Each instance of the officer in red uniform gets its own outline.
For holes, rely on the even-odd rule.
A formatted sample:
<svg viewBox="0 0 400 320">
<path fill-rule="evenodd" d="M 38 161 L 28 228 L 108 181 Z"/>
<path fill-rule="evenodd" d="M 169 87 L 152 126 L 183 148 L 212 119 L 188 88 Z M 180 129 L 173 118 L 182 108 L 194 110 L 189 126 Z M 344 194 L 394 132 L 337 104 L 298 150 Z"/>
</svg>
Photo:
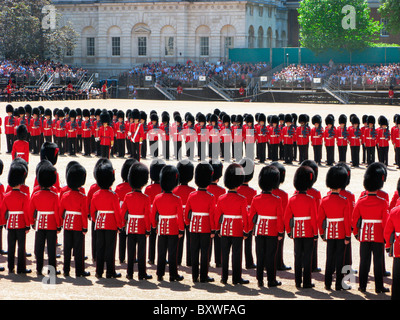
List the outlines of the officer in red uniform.
<svg viewBox="0 0 400 320">
<path fill-rule="evenodd" d="M 314 156 L 314 161 L 319 165 L 321 165 L 323 140 L 324 130 L 322 126 L 322 119 L 320 115 L 314 115 L 312 118 L 312 123 L 314 126 L 311 130 L 310 136 L 311 140 L 311 145 L 313 146 Z"/>
<path fill-rule="evenodd" d="M 231 120 L 229 116 L 225 114 L 222 119 L 222 124 L 220 133 L 221 141 L 221 156 L 224 161 L 224 162 L 229 163 L 231 162 L 231 147 L 233 140 L 233 134 L 231 126 Z"/>
<path fill-rule="evenodd" d="M 375 150 L 377 138 L 377 132 L 375 128 L 375 117 L 371 115 L 372 116 L 368 116 L 367 121 L 368 127 L 364 129 L 363 138 L 363 143 L 365 147 L 366 151 L 366 161 L 368 166 L 374 162 L 375 162 Z"/>
<path fill-rule="evenodd" d="M 137 160 L 140 161 L 140 148 L 143 140 L 144 134 L 143 124 L 141 123 L 140 122 L 140 114 L 139 110 L 135 109 L 131 112 L 130 116 L 133 120 L 133 123 L 130 123 L 129 130 L 127 134 L 127 138 L 131 140 L 132 144 L 132 157 Z"/>
<path fill-rule="evenodd" d="M 100 142 L 101 157 L 105 158 L 109 158 L 110 156 L 110 150 L 114 143 L 114 132 L 111 126 L 109 125 L 111 120 L 109 115 L 108 112 L 105 112 L 100 115 L 100 121 L 102 125 L 99 129 L 98 134 L 98 138 Z"/>
<path fill-rule="evenodd" d="M 300 288 L 303 282 L 303 288 L 311 288 L 315 286 L 311 283 L 312 262 L 312 256 L 314 244 L 318 236 L 317 223 L 317 210 L 314 198 L 306 193 L 310 189 L 314 180 L 314 172 L 309 166 L 301 166 L 296 171 L 294 178 L 294 186 L 297 191 L 289 200 L 284 216 L 285 229 L 289 237 L 294 239 L 295 274 L 295 283 L 297 288 Z"/>
<path fill-rule="evenodd" d="M 158 159 L 152 161 L 150 165 L 150 178 L 152 183 L 145 188 L 145 194 L 149 196 L 152 208 L 154 201 L 155 197 L 162 192 L 160 184 L 160 173 L 162 169 L 166 164 L 162 159 L 158 160 Z M 149 238 L 149 243 L 148 260 L 149 264 L 154 264 L 155 260 L 156 240 L 157 237 L 156 228 L 151 227 Z"/>
<path fill-rule="evenodd" d="M 32 227 L 36 230 L 35 241 L 36 271 L 38 275 L 42 275 L 44 250 L 47 241 L 47 245 L 48 265 L 53 267 L 56 270 L 56 256 L 57 234 L 61 231 L 62 225 L 62 218 L 59 209 L 59 199 L 57 194 L 49 189 L 56 183 L 57 177 L 57 171 L 50 161 L 46 160 L 42 160 L 37 167 L 37 178 L 40 188 L 40 190 L 32 194 L 30 202 L 29 215 Z M 56 271 L 56 275 L 61 273 L 60 271 Z"/>
<path fill-rule="evenodd" d="M 308 124 L 309 120 L 309 116 L 305 114 L 300 114 L 299 117 L 299 124 L 301 125 L 296 128 L 296 143 L 298 147 L 299 151 L 299 161 L 300 163 L 304 161 L 304 160 L 308 160 L 308 151 L 310 136 L 311 130 Z"/>
<path fill-rule="evenodd" d="M 279 187 L 280 180 L 278 167 L 271 165 L 262 168 L 260 172 L 258 182 L 261 189 L 262 193 L 254 197 L 249 212 L 249 228 L 254 228 L 254 232 L 256 245 L 257 267 L 257 279 L 259 288 L 264 286 L 264 266 L 266 266 L 267 272 L 268 287 L 280 286 L 281 282 L 276 280 L 276 255 L 278 247 L 278 241 L 283 239 L 284 230 L 282 200 L 271 192 Z"/>
<path fill-rule="evenodd" d="M 52 128 L 52 121 L 51 116 L 52 118 L 52 113 L 50 109 L 48 108 L 47 108 L 44 113 L 44 118 L 42 123 L 42 127 L 43 137 L 45 142 L 52 142 L 53 131 Z"/>
<path fill-rule="evenodd" d="M 197 134 L 195 126 L 195 120 L 193 115 L 189 114 L 188 116 L 187 114 L 186 122 L 184 126 L 185 127 L 184 132 L 185 140 L 186 152 L 186 156 L 190 159 L 188 160 L 193 161 L 195 152 L 195 146 L 197 139 Z"/>
<path fill-rule="evenodd" d="M 115 272 L 115 249 L 117 230 L 119 230 L 123 227 L 123 223 L 121 219 L 119 199 L 117 194 L 110 189 L 115 179 L 114 169 L 113 168 L 111 162 L 105 162 L 96 167 L 96 171 L 95 178 L 100 190 L 96 191 L 91 199 L 90 210 L 91 219 L 95 222 L 96 238 L 96 277 L 101 279 L 104 269 L 104 264 L 105 262 L 107 267 L 106 276 L 108 278 L 118 278 L 122 275 Z"/>
<path fill-rule="evenodd" d="M 374 265 L 375 289 L 375 293 L 387 292 L 390 290 L 384 287 L 383 280 L 383 267 L 384 243 L 384 238 L 383 234 L 388 214 L 388 202 L 377 195 L 377 191 L 382 188 L 385 178 L 385 172 L 381 165 L 372 163 L 374 164 L 369 165 L 364 176 L 364 187 L 367 193 L 366 195 L 359 198 L 354 208 L 352 222 L 353 232 L 355 236 L 360 242 L 360 258 L 359 281 L 359 291 L 365 293 L 367 285 L 372 253 L 373 253 Z"/>
<path fill-rule="evenodd" d="M 245 197 L 247 202 L 247 209 L 249 212 L 253 199 L 257 194 L 256 190 L 249 186 L 249 182 L 252 180 L 254 173 L 255 165 L 253 160 L 249 158 L 245 157 L 238 163 L 243 167 L 245 173 L 244 178 L 243 184 L 237 189 L 237 193 Z M 249 235 L 245 241 L 245 246 L 244 250 L 245 254 L 245 265 L 246 269 L 252 269 L 256 268 L 253 257 L 252 252 L 252 237 L 253 233 L 251 227 L 249 230 Z"/>
<path fill-rule="evenodd" d="M 217 159 L 219 157 L 220 151 L 220 129 L 221 129 L 218 123 L 218 117 L 216 114 L 212 114 L 210 118 L 210 120 L 211 124 L 207 126 L 209 139 L 209 146 L 208 151 L 209 157 L 213 159 Z"/>
<path fill-rule="evenodd" d="M 326 149 L 327 160 L 326 163 L 328 166 L 332 166 L 334 163 L 334 150 L 336 134 L 336 130 L 334 126 L 334 124 L 335 120 L 333 115 L 329 114 L 325 119 L 325 123 L 326 125 L 324 133 L 324 141 Z"/>
<path fill-rule="evenodd" d="M 190 181 L 192 181 L 194 174 L 194 167 L 191 161 L 183 160 L 176 165 L 179 173 L 179 185 L 173 190 L 173 194 L 174 194 L 180 197 L 182 202 L 184 212 L 187 200 L 190 194 L 196 190 L 188 185 Z M 186 265 L 191 267 L 190 241 L 190 237 L 189 226 L 185 224 L 186 238 Z M 184 235 L 179 239 L 178 244 L 177 265 L 181 265 L 182 259 L 184 240 L 185 236 Z"/>
<path fill-rule="evenodd" d="M 159 120 L 158 116 L 156 113 L 152 113 L 151 115 L 150 113 L 150 122 L 148 126 L 148 136 L 150 152 L 151 156 L 153 159 L 157 157 L 158 157 L 158 141 L 160 132 L 158 120 Z"/>
<path fill-rule="evenodd" d="M 175 122 L 174 123 L 171 127 L 171 134 L 174 147 L 174 151 L 175 159 L 179 161 L 182 160 L 182 143 L 184 135 L 184 128 L 181 117 L 178 113 L 174 118 Z"/>
<path fill-rule="evenodd" d="M 245 153 L 247 158 L 254 159 L 255 155 L 255 148 L 257 137 L 257 132 L 254 126 L 254 117 L 250 114 L 246 116 L 245 120 L 246 124 L 243 127 L 243 132 L 245 144 Z"/>
<path fill-rule="evenodd" d="M 74 164 L 68 168 L 66 175 L 67 184 L 70 189 L 61 196 L 60 201 L 60 213 L 63 219 L 64 247 L 64 275 L 69 276 L 70 271 L 71 253 L 73 249 L 75 261 L 75 271 L 76 277 L 83 277 L 88 276 L 91 274 L 85 271 L 84 262 L 84 237 L 88 230 L 88 213 L 87 199 L 86 195 L 80 192 L 80 188 L 85 184 L 86 178 L 86 170 L 81 164 Z"/>
<path fill-rule="evenodd" d="M 184 212 L 185 224 L 189 226 L 190 238 L 190 248 L 189 252 L 191 256 L 192 274 L 193 282 L 198 282 L 200 273 L 200 282 L 212 282 L 215 280 L 208 276 L 209 256 L 212 238 L 215 236 L 215 221 L 214 217 L 215 207 L 215 197 L 211 193 L 207 192 L 207 187 L 211 184 L 213 173 L 213 168 L 209 163 L 203 162 L 196 165 L 195 176 L 195 182 L 198 189 L 189 195 Z M 199 268 L 199 260 L 200 262 L 200 271 Z"/>
<path fill-rule="evenodd" d="M 247 239 L 249 230 L 247 203 L 246 198 L 237 193 L 238 187 L 243 184 L 244 178 L 244 169 L 238 164 L 230 164 L 226 170 L 224 176 L 224 183 L 229 192 L 219 197 L 216 208 L 215 219 L 217 233 L 221 238 L 222 266 L 222 272 L 221 283 L 226 284 L 228 279 L 229 256 L 232 248 L 232 280 L 233 284 L 248 284 L 249 280 L 242 279 L 242 265 L 241 267 L 242 255 L 243 239 Z"/>
<path fill-rule="evenodd" d="M 16 130 L 16 139 L 13 144 L 12 151 L 11 150 L 12 158 L 13 160 L 18 157 L 24 159 L 28 164 L 29 162 L 29 145 L 28 141 L 26 141 L 28 133 L 25 125 L 19 125 Z"/>
<path fill-rule="evenodd" d="M 69 153 L 70 156 L 74 156 L 76 155 L 77 147 L 77 138 L 79 130 L 79 126 L 77 120 L 76 122 L 76 117 L 77 115 L 76 110 L 71 110 L 69 114 L 69 119 L 71 120 L 67 123 L 66 127 L 67 135 L 67 149 Z"/>
<path fill-rule="evenodd" d="M 56 125 L 57 135 L 57 140 L 56 142 L 60 149 L 60 155 L 64 155 L 66 151 L 66 138 L 67 132 L 66 128 L 67 126 L 67 122 L 65 118 L 65 114 L 63 110 L 59 109 L 57 115 L 58 113 L 58 120 Z"/>
<path fill-rule="evenodd" d="M 143 163 L 135 162 L 130 168 L 128 174 L 128 179 L 131 191 L 127 193 L 122 204 L 121 210 L 122 220 L 124 224 L 128 240 L 128 254 L 127 279 L 133 279 L 134 267 L 134 263 L 137 256 L 138 268 L 138 276 L 139 280 L 145 280 L 152 279 L 152 276 L 146 273 L 146 239 L 150 233 L 150 227 L 151 223 L 150 219 L 151 211 L 151 202 L 150 197 L 142 193 L 143 187 L 147 184 L 149 176 L 149 170 Z M 138 249 L 136 255 L 136 244 Z"/>
<path fill-rule="evenodd" d="M 362 132 L 360 126 L 360 122 L 359 118 L 355 115 L 354 114 L 351 118 L 350 116 L 350 121 L 352 125 L 348 129 L 348 138 L 350 146 L 351 156 L 352 166 L 355 167 L 359 167 L 360 159 L 360 148 L 362 141 Z"/>
<path fill-rule="evenodd" d="M 346 247 L 349 243 L 351 236 L 351 221 L 349 203 L 346 198 L 340 195 L 340 191 L 345 187 L 348 179 L 346 168 L 339 166 L 329 168 L 326 179 L 326 185 L 331 191 L 327 196 L 322 199 L 318 212 L 318 228 L 322 239 L 327 242 L 326 264 L 325 271 L 325 289 L 331 290 L 332 278 L 334 271 L 336 271 L 336 275 L 335 290 L 350 289 L 350 287 L 343 287 L 342 284 L 343 275 L 342 270 L 344 264 Z"/>
<path fill-rule="evenodd" d="M 279 149 L 281 141 L 281 128 L 279 125 L 279 117 L 275 115 L 274 114 L 271 118 L 271 124 L 268 128 L 268 141 L 270 148 L 270 157 L 273 162 L 279 160 Z M 260 160 L 261 162 L 261 157 Z"/>
<path fill-rule="evenodd" d="M 25 249 L 26 235 L 29 231 L 30 227 L 29 208 L 29 195 L 21 191 L 20 188 L 24 183 L 27 173 L 25 166 L 17 161 L 13 161 L 10 167 L 8 178 L 8 184 L 13 190 L 4 195 L 0 210 L 0 225 L 3 226 L 4 224 L 8 231 L 7 240 L 8 238 L 8 249 L 7 256 L 9 273 L 14 273 L 15 259 L 15 253 L 16 245 L 18 242 L 18 253 L 17 274 L 26 274 L 31 272 L 31 270 L 26 268 L 26 258 Z"/>
<path fill-rule="evenodd" d="M 339 125 L 336 129 L 336 134 L 335 132 L 337 147 L 338 145 L 339 161 L 340 162 L 346 162 L 346 158 L 347 148 L 349 136 L 348 131 L 346 126 L 347 122 L 347 116 L 343 114 L 341 114 L 338 119 Z"/>
<path fill-rule="evenodd" d="M 206 124 L 206 118 L 204 114 L 199 114 L 198 117 L 198 124 L 195 129 L 197 134 L 198 150 L 198 154 L 199 160 L 204 161 L 206 156 L 206 144 L 208 140 L 208 135 L 209 133 Z"/>
<path fill-rule="evenodd" d="M 30 126 L 31 130 L 30 135 L 31 133 L 31 143 L 33 151 L 33 154 L 39 154 L 40 146 L 40 137 L 42 129 L 41 126 L 41 122 L 39 116 L 39 109 L 37 108 L 33 108 L 32 111 L 32 117 L 30 121 Z"/>
<path fill-rule="evenodd" d="M 259 122 L 257 126 L 255 126 L 256 130 L 257 142 L 257 153 L 259 160 L 260 163 L 265 163 L 266 157 L 266 148 L 269 138 L 269 127 L 268 127 L 266 122 L 267 120 L 265 114 L 260 114 L 258 117 L 258 122 Z"/>
<path fill-rule="evenodd" d="M 94 129 L 90 120 L 90 111 L 87 109 L 83 109 L 82 114 L 84 119 L 82 122 L 81 129 L 83 142 L 84 150 L 84 156 L 86 157 L 90 157 L 91 155 L 91 140 L 93 133 L 93 129 Z"/>
<path fill-rule="evenodd" d="M 293 119 L 291 114 L 286 114 L 285 117 L 285 122 L 286 126 L 283 127 L 281 131 L 281 138 L 283 142 L 284 150 L 284 163 L 287 164 L 292 164 L 293 158 L 293 144 L 296 140 L 296 129 L 292 122 L 293 122 Z"/>
<path fill-rule="evenodd" d="M 163 281 L 163 277 L 165 273 L 166 257 L 168 251 L 169 273 L 169 281 L 183 281 L 183 276 L 178 274 L 177 265 L 177 257 L 178 239 L 183 236 L 185 230 L 183 217 L 182 202 L 180 198 L 172 193 L 173 189 L 177 186 L 179 179 L 179 173 L 175 166 L 168 165 L 163 167 L 160 173 L 160 185 L 163 192 L 155 196 L 151 214 L 151 223 L 153 228 L 157 228 L 158 240 L 158 246 L 157 277 L 158 281 Z"/>
<path fill-rule="evenodd" d="M 378 160 L 387 166 L 388 164 L 388 155 L 389 149 L 390 135 L 390 131 L 388 128 L 388 120 L 385 116 L 380 116 L 378 119 L 378 123 L 380 127 L 376 130 L 377 132 L 377 136 L 378 156 Z"/>
<path fill-rule="evenodd" d="M 397 169 L 400 169 L 400 118 L 398 115 L 395 120 L 395 126 L 392 128 L 391 133 L 391 137 L 392 143 L 394 147 L 395 151 L 395 163 L 397 167 Z"/>
<path fill-rule="evenodd" d="M 6 111 L 7 115 L 5 118 L 5 123 L 4 121 L 7 146 L 7 154 L 11 154 L 12 147 L 14 140 L 14 136 L 16 123 L 16 119 L 13 114 L 14 113 L 14 109 L 12 105 L 8 104 L 6 107 Z"/>
</svg>

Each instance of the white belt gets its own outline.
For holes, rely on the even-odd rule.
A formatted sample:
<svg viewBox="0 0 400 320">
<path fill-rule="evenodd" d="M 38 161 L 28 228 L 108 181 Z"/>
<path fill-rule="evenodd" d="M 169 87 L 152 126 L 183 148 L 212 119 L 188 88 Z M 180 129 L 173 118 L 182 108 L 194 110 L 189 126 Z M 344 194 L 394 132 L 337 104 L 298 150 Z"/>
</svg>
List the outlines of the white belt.
<svg viewBox="0 0 400 320">
<path fill-rule="evenodd" d="M 22 211 L 8 211 L 8 214 L 11 215 L 17 215 L 24 214 L 24 212 Z"/>
<path fill-rule="evenodd" d="M 209 213 L 207 212 L 193 212 L 191 213 L 193 218 L 193 216 L 209 216 Z"/>
<path fill-rule="evenodd" d="M 17 152 L 17 154 L 16 152 L 17 156 L 26 154 L 23 152 Z"/>
<path fill-rule="evenodd" d="M 332 219 L 326 218 L 327 223 L 335 222 L 339 222 L 344 221 L 344 218 L 336 218 Z"/>
<path fill-rule="evenodd" d="M 177 215 L 159 215 L 159 218 L 162 219 L 170 219 L 177 218 Z"/>
<path fill-rule="evenodd" d="M 37 215 L 35 226 L 35 229 L 37 232 L 38 228 L 38 224 L 41 216 L 44 215 L 53 215 L 54 213 L 54 211 L 39 211 L 38 210 Z"/>
<path fill-rule="evenodd" d="M 73 211 L 65 211 L 65 215 L 82 215 L 82 213 L 81 212 Z"/>
<path fill-rule="evenodd" d="M 258 231 L 260 220 L 276 220 L 277 218 L 277 216 L 268 216 L 258 215 L 257 222 L 256 221 L 256 226 L 254 235 L 258 235 Z"/>
<path fill-rule="evenodd" d="M 362 219 L 362 223 L 382 223 L 382 220 L 365 219 Z"/>
<path fill-rule="evenodd" d="M 366 139 L 374 139 L 371 137 L 366 137 Z"/>
<path fill-rule="evenodd" d="M 293 218 L 295 222 L 296 221 L 302 221 L 309 220 L 312 218 L 309 216 L 307 217 L 295 217 Z"/>
<path fill-rule="evenodd" d="M 344 137 L 338 137 L 338 139 L 344 139 Z"/>
<path fill-rule="evenodd" d="M 113 211 L 97 211 L 98 214 L 112 214 L 115 212 Z"/>
<path fill-rule="evenodd" d="M 130 219 L 141 219 L 145 218 L 145 215 L 130 215 L 129 213 L 128 218 L 128 222 L 129 220 Z"/>
<path fill-rule="evenodd" d="M 241 219 L 244 218 L 240 215 L 223 215 L 223 219 Z"/>
<path fill-rule="evenodd" d="M 396 232 L 395 234 L 398 238 L 400 236 L 400 232 Z"/>
<path fill-rule="evenodd" d="M 313 136 L 313 138 L 320 138 L 322 136 Z"/>
<path fill-rule="evenodd" d="M 42 128 L 45 130 L 50 130 L 52 128 Z"/>
</svg>

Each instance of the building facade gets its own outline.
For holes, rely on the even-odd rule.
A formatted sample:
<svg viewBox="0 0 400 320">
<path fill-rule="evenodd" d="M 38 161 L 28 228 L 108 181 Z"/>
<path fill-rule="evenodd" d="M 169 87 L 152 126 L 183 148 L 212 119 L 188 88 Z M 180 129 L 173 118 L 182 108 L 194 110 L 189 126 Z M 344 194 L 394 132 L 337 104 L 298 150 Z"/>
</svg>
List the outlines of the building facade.
<svg viewBox="0 0 400 320">
<path fill-rule="evenodd" d="M 214 62 L 228 59 L 228 48 L 259 48 L 288 46 L 287 9 L 282 0 L 240 1 L 235 0 L 205 1 L 188 1 L 166 0 L 162 1 L 86 0 L 52 0 L 63 23 L 71 22 L 75 30 L 80 36 L 75 50 L 65 57 L 65 62 L 75 65 L 79 65 L 107 76 L 116 75 L 120 72 L 128 70 L 134 65 L 159 61 L 165 61 L 169 63 L 185 63 L 189 60 L 197 63 L 204 61 Z"/>
</svg>

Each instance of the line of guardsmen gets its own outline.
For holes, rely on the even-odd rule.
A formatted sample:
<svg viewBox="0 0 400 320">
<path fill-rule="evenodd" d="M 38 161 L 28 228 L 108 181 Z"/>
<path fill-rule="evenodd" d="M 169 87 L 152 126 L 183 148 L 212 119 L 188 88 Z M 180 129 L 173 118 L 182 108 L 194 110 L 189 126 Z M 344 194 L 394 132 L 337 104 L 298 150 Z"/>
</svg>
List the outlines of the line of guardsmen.
<svg viewBox="0 0 400 320">
<path fill-rule="evenodd" d="M 171 120 L 170 114 L 164 111 L 160 118 L 155 110 L 150 112 L 149 122 L 146 112 L 137 109 L 129 110 L 125 114 L 122 110 L 80 109 L 45 109 L 41 106 L 33 108 L 29 105 L 16 108 L 9 104 L 6 108 L 7 115 L 4 122 L 8 153 L 12 152 L 13 143 L 16 139 L 17 127 L 21 124 L 26 125 L 30 152 L 37 154 L 43 141 L 54 141 L 60 146 L 60 155 L 81 153 L 86 156 L 96 155 L 105 157 L 116 156 L 122 158 L 126 155 L 137 160 L 144 159 L 149 155 L 153 158 L 159 157 L 159 147 L 162 152 L 163 159 L 170 160 L 170 143 L 174 148 L 174 159 L 181 160 L 185 154 L 192 161 L 195 156 L 195 147 L 200 161 L 205 161 L 207 152 L 210 158 L 230 162 L 234 159 L 237 163 L 245 156 L 251 159 L 257 159 L 264 164 L 267 158 L 273 161 L 283 160 L 285 164 L 292 164 L 298 157 L 299 163 L 309 159 L 309 148 L 311 143 L 313 151 L 313 160 L 320 166 L 322 159 L 322 149 L 325 144 L 326 151 L 326 163 L 329 167 L 335 163 L 335 147 L 337 147 L 340 162 L 346 162 L 346 155 L 349 146 L 351 154 L 351 165 L 358 168 L 360 161 L 369 165 L 374 162 L 377 153 L 378 161 L 388 165 L 389 145 L 393 145 L 395 152 L 395 165 L 400 169 L 400 117 L 394 116 L 394 124 L 390 129 L 388 120 L 384 115 L 378 118 L 378 128 L 374 116 L 362 115 L 362 127 L 358 115 L 352 114 L 349 118 L 351 125 L 347 127 L 347 115 L 341 114 L 338 120 L 339 125 L 335 127 L 335 119 L 332 114 L 326 115 L 324 128 L 321 116 L 315 114 L 311 119 L 312 127 L 309 126 L 310 118 L 307 114 L 283 114 L 267 116 L 263 113 L 238 115 L 228 115 L 218 109 L 206 115 L 199 112 L 195 117 L 187 111 L 183 120 L 179 112 L 174 112 Z"/>
<path fill-rule="evenodd" d="M 347 290 L 352 288 L 343 282 L 343 266 L 352 266 L 351 232 L 360 243 L 359 291 L 366 292 L 372 255 L 374 260 L 375 292 L 389 292 L 383 285 L 383 277 L 391 274 L 384 269 L 385 248 L 394 257 L 393 268 L 392 299 L 399 299 L 400 277 L 399 269 L 400 249 L 400 208 L 399 203 L 400 181 L 390 204 L 388 194 L 382 190 L 387 174 L 386 166 L 378 162 L 372 163 L 366 170 L 363 181 L 365 190 L 356 202 L 352 193 L 346 189 L 351 177 L 350 167 L 343 163 L 331 167 L 326 176 L 326 184 L 330 191 L 322 200 L 320 192 L 313 187 L 318 175 L 318 165 L 312 160 L 304 160 L 295 173 L 293 183 L 296 190 L 292 197 L 278 187 L 285 181 L 285 168 L 279 161 L 263 166 L 258 176 L 259 194 L 247 184 L 253 177 L 255 164 L 253 160 L 244 157 L 240 163 L 230 164 L 222 175 L 223 164 L 218 160 L 202 161 L 194 168 L 192 161 L 182 160 L 176 166 L 168 165 L 162 160 L 153 160 L 149 168 L 135 159 L 126 159 L 121 172 L 122 182 L 112 192 L 112 186 L 115 180 L 115 171 L 110 159 L 102 158 L 97 161 L 93 173 L 96 181 L 87 192 L 83 189 L 86 179 L 86 169 L 76 161 L 69 162 L 66 169 L 66 186 L 61 189 L 56 167 L 59 151 L 57 144 L 45 141 L 40 150 L 41 161 L 37 164 L 35 187 L 31 193 L 25 182 L 28 172 L 28 163 L 19 156 L 13 160 L 8 173 L 8 188 L 1 193 L 0 223 L 8 232 L 8 271 L 14 273 L 16 244 L 18 248 L 17 273 L 24 274 L 32 272 L 26 266 L 25 235 L 33 228 L 35 232 L 36 273 L 42 275 L 44 263 L 44 251 L 47 244 L 48 265 L 57 268 L 56 255 L 57 235 L 63 229 L 64 276 L 69 276 L 72 255 L 75 260 L 76 277 L 91 275 L 85 269 L 84 238 L 88 230 L 88 220 L 92 222 L 92 255 L 96 265 L 96 278 L 102 278 L 106 264 L 106 278 L 121 278 L 115 267 L 115 254 L 117 235 L 119 239 L 119 259 L 123 264 L 127 250 L 127 278 L 132 279 L 136 259 L 138 264 L 138 279 L 145 280 L 153 278 L 146 271 L 146 254 L 150 264 L 155 264 L 157 251 L 157 281 L 163 281 L 168 252 L 169 281 L 181 281 L 184 277 L 178 273 L 178 266 L 182 264 L 182 251 L 186 235 L 186 264 L 192 267 L 192 282 L 214 282 L 208 273 L 213 248 L 216 267 L 221 267 L 221 283 L 228 283 L 229 258 L 232 253 L 232 284 L 246 284 L 250 281 L 242 278 L 242 262 L 243 240 L 247 268 L 256 268 L 257 285 L 263 288 L 265 269 L 269 288 L 281 285 L 276 276 L 276 270 L 289 270 L 282 261 L 285 234 L 294 241 L 294 262 L 295 284 L 297 288 L 313 288 L 312 271 L 316 271 L 316 249 L 319 236 L 327 243 L 325 274 L 325 289 L 331 290 L 333 275 L 336 271 L 335 290 Z M 255 241 L 256 266 L 252 260 L 252 237 Z M 194 179 L 197 189 L 187 185 Z M 217 184 L 222 177 L 225 188 Z"/>
</svg>

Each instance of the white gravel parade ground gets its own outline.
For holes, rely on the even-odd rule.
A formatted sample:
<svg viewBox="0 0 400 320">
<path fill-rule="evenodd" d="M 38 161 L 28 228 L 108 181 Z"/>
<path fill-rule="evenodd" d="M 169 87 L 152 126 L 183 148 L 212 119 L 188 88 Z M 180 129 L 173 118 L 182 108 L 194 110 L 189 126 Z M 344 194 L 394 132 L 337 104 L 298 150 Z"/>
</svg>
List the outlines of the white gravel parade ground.
<svg viewBox="0 0 400 320">
<path fill-rule="evenodd" d="M 86 270 L 92 274 L 86 278 L 76 278 L 72 264 L 71 277 L 57 276 L 55 285 L 42 276 L 37 276 L 35 271 L 34 242 L 34 230 L 31 229 L 27 236 L 27 252 L 32 253 L 32 257 L 27 258 L 27 268 L 32 269 L 32 273 L 27 275 L 8 274 L 7 265 L 7 256 L 0 256 L 0 265 L 7 269 L 0 273 L 0 299 L 47 300 L 123 300 L 127 299 L 142 300 L 268 300 L 272 299 L 311 300 L 390 300 L 390 294 L 376 294 L 373 279 L 373 262 L 371 265 L 370 276 L 366 295 L 358 291 L 358 276 L 354 276 L 351 290 L 344 292 L 328 291 L 324 289 L 324 280 L 326 245 L 319 237 L 318 244 L 318 266 L 323 270 L 319 273 L 313 273 L 312 277 L 315 289 L 296 289 L 294 279 L 294 264 L 293 241 L 286 236 L 284 251 L 284 263 L 293 269 L 289 271 L 277 271 L 277 279 L 283 284 L 276 288 L 258 288 L 254 269 L 246 270 L 243 263 L 243 278 L 251 281 L 248 285 L 233 285 L 230 277 L 227 285 L 221 284 L 221 268 L 215 268 L 213 257 L 211 261 L 209 275 L 215 279 L 214 283 L 192 283 L 191 268 L 185 266 L 185 255 L 183 259 L 183 265 L 177 271 L 185 277 L 182 282 L 169 282 L 167 273 L 162 283 L 157 281 L 156 266 L 147 265 L 147 272 L 154 277 L 151 281 L 137 281 L 137 265 L 135 265 L 134 281 L 126 279 L 126 264 L 120 264 L 116 250 L 116 271 L 121 273 L 122 277 L 118 279 L 95 279 L 95 265 L 91 258 L 91 230 L 86 234 Z M 188 111 L 194 114 L 200 111 L 206 114 L 217 108 L 230 114 L 263 112 L 267 115 L 282 113 L 305 113 L 309 115 L 320 114 L 324 120 L 327 114 L 332 113 L 337 121 L 340 114 L 345 113 L 349 119 L 350 114 L 355 113 L 361 119 L 363 114 L 373 115 L 377 118 L 384 114 L 388 119 L 391 127 L 393 123 L 393 115 L 400 112 L 398 106 L 374 105 L 307 104 L 202 102 L 139 100 L 108 100 L 55 101 L 31 102 L 32 107 L 42 106 L 46 108 L 99 108 L 126 110 L 136 108 L 149 112 L 154 109 L 160 115 L 163 110 L 168 111 L 172 117 L 173 111 L 179 111 L 182 116 Z M 60 178 L 61 185 L 66 185 L 65 168 L 68 162 L 74 160 L 78 161 L 87 169 L 86 192 L 94 182 L 93 169 L 98 157 L 89 158 L 78 155 L 76 157 L 60 156 L 56 165 Z M 11 161 L 11 155 L 6 154 L 6 143 L 4 131 L 5 103 L 0 103 L 0 115 L 3 121 L 2 129 L 0 158 L 4 163 L 4 170 L 0 182 L 6 186 L 8 171 Z M 388 177 L 383 189 L 392 197 L 395 190 L 400 173 L 393 164 L 394 160 L 394 149 L 390 146 L 389 157 Z M 363 190 L 363 179 L 365 165 L 351 170 L 351 182 L 348 189 L 354 193 L 357 199 Z M 293 178 L 298 162 L 286 166 L 286 180 L 282 187 L 290 195 L 294 193 Z M 325 185 L 325 178 L 328 168 L 323 164 L 319 169 L 318 179 L 314 187 L 321 191 L 321 195 L 325 196 L 328 190 Z M 35 177 L 35 169 L 40 156 L 30 155 L 29 174 L 26 182 L 32 191 Z M 359 245 L 356 239 L 352 236 L 353 269 L 359 270 Z M 111 158 L 116 173 L 113 189 L 121 182 L 120 172 L 124 159 Z M 250 186 L 260 191 L 258 184 L 258 175 L 262 165 L 257 164 Z M 58 260 L 58 270 L 62 271 L 63 258 L 61 245 L 56 251 L 62 255 Z M 386 270 L 392 272 L 392 258 L 386 256 Z M 7 231 L 3 229 L 3 249 L 7 251 Z M 391 287 L 391 276 L 384 279 L 385 287 Z M 23 106 L 28 103 L 15 102 L 14 107 Z M 58 242 L 62 243 L 63 235 L 62 230 L 58 237 Z M 313 158 L 312 147 L 309 148 L 309 159 Z M 350 163 L 350 149 L 347 151 L 347 163 Z M 142 161 L 149 166 L 151 160 L 147 159 Z M 335 148 L 335 160 L 338 161 L 338 152 Z M 327 158 L 323 150 L 323 161 Z M 171 155 L 174 150 L 171 144 Z M 177 161 L 169 161 L 171 165 Z M 193 180 L 190 185 L 195 187 Z"/>
</svg>

